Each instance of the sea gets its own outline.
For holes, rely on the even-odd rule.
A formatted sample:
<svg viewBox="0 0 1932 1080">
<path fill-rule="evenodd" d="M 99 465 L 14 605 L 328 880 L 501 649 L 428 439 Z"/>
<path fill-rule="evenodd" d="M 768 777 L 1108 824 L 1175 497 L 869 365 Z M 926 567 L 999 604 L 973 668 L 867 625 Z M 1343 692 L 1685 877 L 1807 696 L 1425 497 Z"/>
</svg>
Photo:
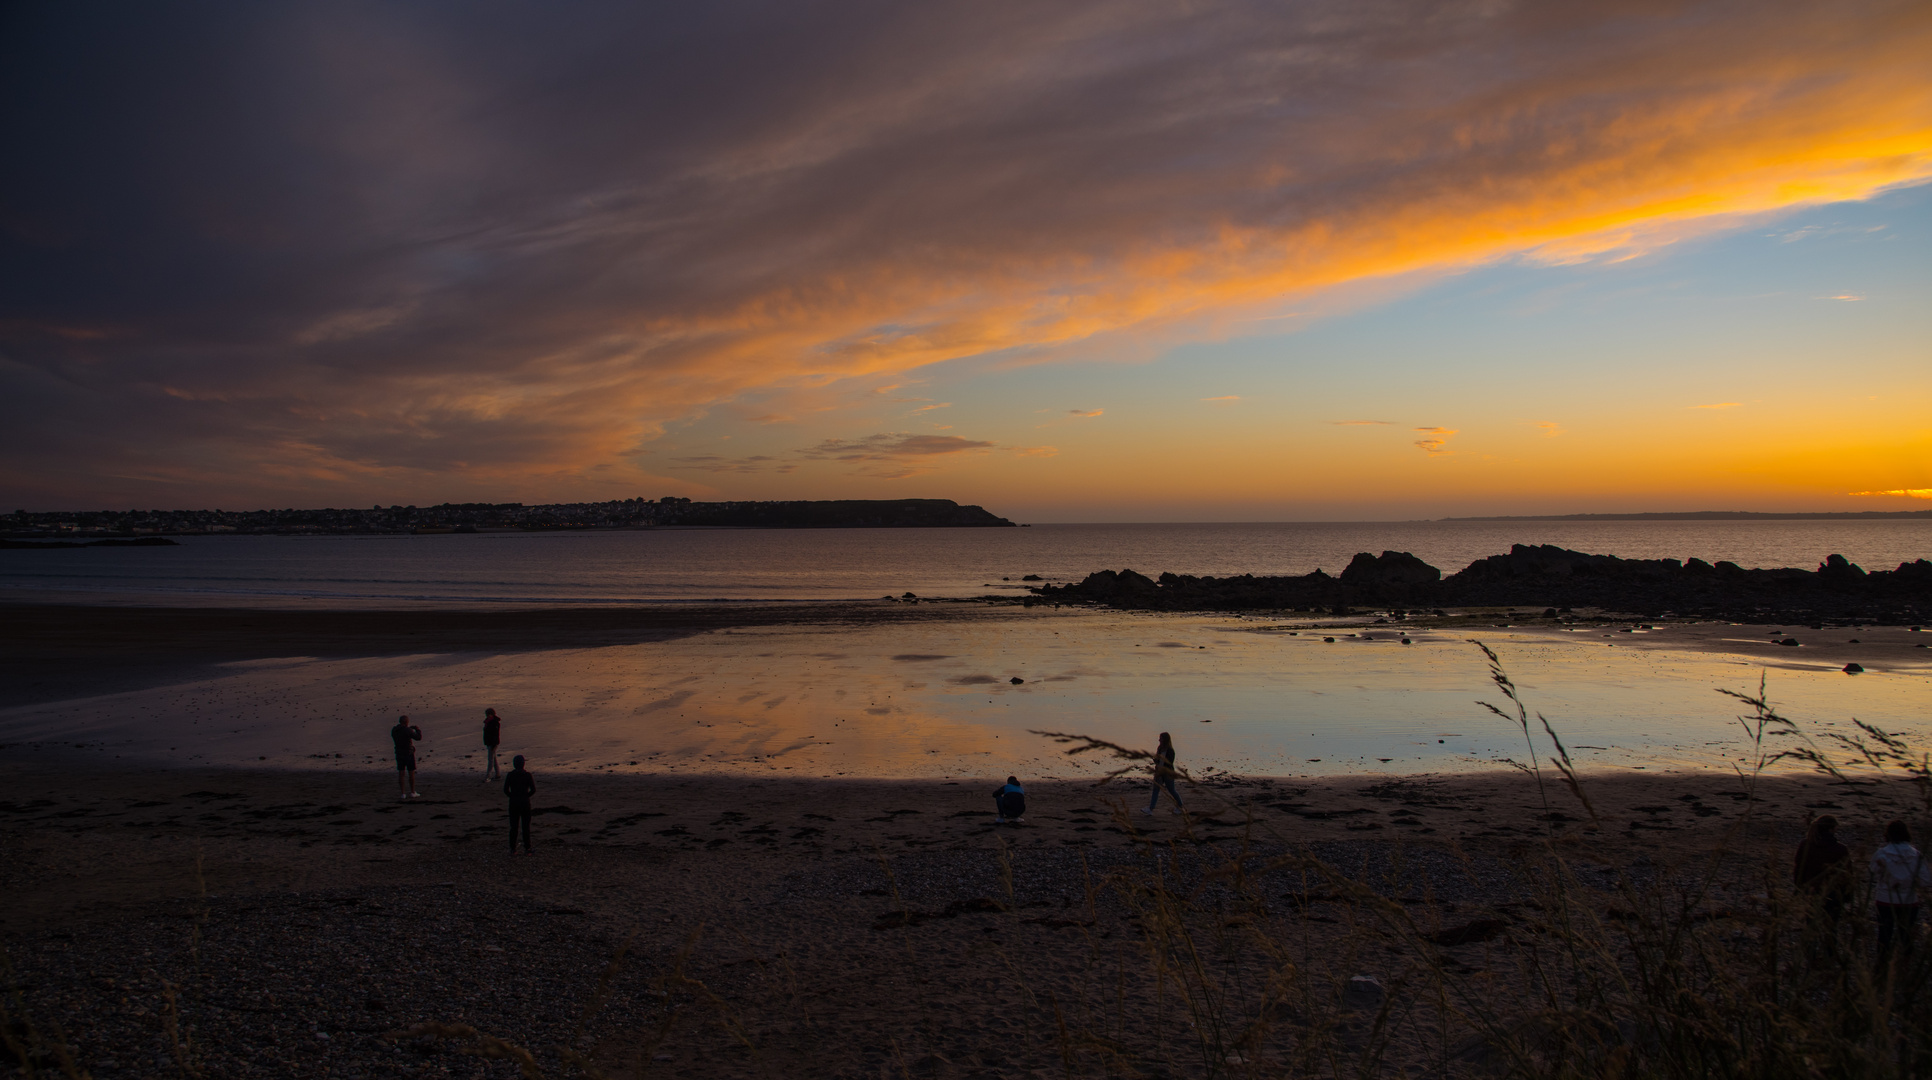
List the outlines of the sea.
<svg viewBox="0 0 1932 1080">
<path fill-rule="evenodd" d="M 1044 608 L 959 609 L 972 617 L 870 624 L 799 620 L 602 648 L 334 658 L 296 656 L 199 666 L 152 685 L 0 710 L 0 743 L 112 765 L 322 768 L 377 775 L 395 714 L 407 713 L 425 729 L 425 784 L 469 775 L 482 708 L 505 715 L 507 747 L 552 772 L 976 778 L 1096 776 L 1108 765 L 1092 755 L 1069 757 L 1047 732 L 1087 734 L 1133 747 L 1172 731 L 1190 769 L 1285 777 L 1411 775 L 1504 768 L 1554 753 L 1534 718 L 1526 731 L 1476 703 L 1503 703 L 1476 638 L 1497 652 L 1532 709 L 1549 717 L 1585 770 L 1750 770 L 1768 753 L 1875 724 L 1917 746 L 1932 745 L 1932 654 L 1908 628 L 1676 628 L 1394 624 L 1272 614 L 1146 613 Z M 1932 554 L 1932 520 L 1702 522 L 1470 522 L 1036 525 L 1028 528 L 932 530 L 685 530 L 323 537 L 195 536 L 169 547 L 0 550 L 0 600 L 65 604 L 389 609 L 777 603 L 1018 595 L 1035 581 L 1073 582 L 1098 569 L 1221 575 L 1339 572 L 1356 552 L 1407 551 L 1448 572 L 1518 544 L 1545 544 L 1620 557 L 1730 560 L 1748 567 L 1813 567 L 1833 553 L 1876 571 Z M 1756 741 L 1743 704 L 1719 691 L 1759 692 L 1803 726 Z"/>
<path fill-rule="evenodd" d="M 1041 524 L 1022 528 L 849 530 L 688 529 L 362 536 L 192 536 L 178 538 L 180 546 L 0 551 L 0 599 L 17 602 L 247 606 L 438 607 L 829 601 L 892 597 L 954 598 L 1021 593 L 1036 581 L 1071 582 L 1102 569 L 1206 575 L 1339 573 L 1357 552 L 1405 551 L 1449 573 L 1518 544 L 1545 544 L 1626 558 L 1730 560 L 1746 567 L 1815 567 L 1832 553 L 1875 571 L 1932 555 L 1932 519 L 1757 521 L 1449 521 L 1312 523 Z"/>
</svg>

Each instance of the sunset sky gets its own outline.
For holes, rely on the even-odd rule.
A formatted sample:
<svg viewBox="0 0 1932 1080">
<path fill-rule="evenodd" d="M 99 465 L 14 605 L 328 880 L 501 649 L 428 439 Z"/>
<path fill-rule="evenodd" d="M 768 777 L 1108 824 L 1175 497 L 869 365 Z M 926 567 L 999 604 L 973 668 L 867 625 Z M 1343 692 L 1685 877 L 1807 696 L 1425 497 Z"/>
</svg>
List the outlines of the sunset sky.
<svg viewBox="0 0 1932 1080">
<path fill-rule="evenodd" d="M 805 3 L 296 3 L 12 4 L 0 14 L 0 504 L 31 509 L 267 507 L 629 498 L 955 498 L 1022 521 L 1317 520 L 1690 509 L 1932 510 L 1932 4 L 1904 2 L 1621 2 Z"/>
</svg>

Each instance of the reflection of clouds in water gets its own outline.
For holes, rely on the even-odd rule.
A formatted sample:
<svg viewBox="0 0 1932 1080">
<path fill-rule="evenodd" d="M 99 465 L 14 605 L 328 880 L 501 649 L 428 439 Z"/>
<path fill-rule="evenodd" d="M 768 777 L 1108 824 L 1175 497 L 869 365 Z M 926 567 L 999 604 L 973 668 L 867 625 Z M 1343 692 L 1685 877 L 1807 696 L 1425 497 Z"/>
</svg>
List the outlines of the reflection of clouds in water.
<svg viewBox="0 0 1932 1080">
<path fill-rule="evenodd" d="M 545 769 L 791 771 L 796 775 L 1096 775 L 1105 764 L 1067 757 L 1031 730 L 1078 731 L 1137 747 L 1173 730 L 1185 766 L 1263 774 L 1443 771 L 1527 759 L 1521 732 L 1486 715 L 1474 702 L 1497 697 L 1479 653 L 1458 638 L 1412 631 L 1416 645 L 1255 632 L 1239 618 L 1162 617 L 1162 633 L 1215 644 L 1167 651 L 1146 648 L 1148 618 L 1103 614 L 1071 619 L 988 620 L 913 627 L 766 628 L 631 646 L 557 652 L 236 664 L 221 678 L 142 692 L 0 712 L 0 741 L 102 741 L 129 759 L 156 757 L 178 763 L 333 764 L 356 769 L 382 765 L 393 715 L 406 711 L 425 729 L 425 776 L 471 767 L 485 704 L 505 715 L 505 753 L 526 753 Z M 1497 631 L 1485 640 L 1501 654 L 1533 710 L 1547 714 L 1586 767 L 1734 761 L 1742 746 L 1733 703 L 1712 693 L 1719 687 L 1754 690 L 1766 663 L 1730 654 L 1606 645 L 1600 638 Z M 1769 687 L 1781 711 L 1819 729 L 1855 716 L 1918 739 L 1929 678 L 1923 669 L 1846 678 L 1833 667 L 1777 656 Z M 961 676 L 908 680 L 908 656 L 933 659 Z"/>
</svg>

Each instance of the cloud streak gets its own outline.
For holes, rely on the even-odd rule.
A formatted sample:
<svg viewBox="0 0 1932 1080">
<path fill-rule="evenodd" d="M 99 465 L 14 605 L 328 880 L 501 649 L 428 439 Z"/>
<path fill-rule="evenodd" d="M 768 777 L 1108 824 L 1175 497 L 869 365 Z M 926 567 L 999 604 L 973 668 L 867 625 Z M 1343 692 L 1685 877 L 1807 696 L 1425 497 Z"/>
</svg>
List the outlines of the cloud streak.
<svg viewBox="0 0 1932 1080">
<path fill-rule="evenodd" d="M 1459 433 L 1457 429 L 1451 429 L 1443 427 L 1418 427 L 1413 430 L 1425 436 L 1412 444 L 1431 456 L 1454 453 L 1446 449 L 1446 444 L 1449 439 Z"/>
<path fill-rule="evenodd" d="M 1186 334 L 1203 320 L 1277 308 L 1286 297 L 1379 276 L 1455 269 L 1520 254 L 1554 263 L 1613 257 L 1790 204 L 1852 198 L 1932 176 L 1932 109 L 1921 67 L 1932 46 L 1932 12 L 1904 2 L 1477 5 L 1315 3 L 1289 8 L 1143 3 L 1035 5 L 937 0 L 911 7 L 766 5 L 681 12 L 586 2 L 562 12 L 515 6 L 154 4 L 107 21 L 54 5 L 18 19 L 0 49 L 11 83 L 0 117 L 14 163 L 0 179 L 0 491 L 30 500 L 344 499 L 374 490 L 451 497 L 625 493 L 650 477 L 637 452 L 669 426 L 756 390 L 804 387 L 1016 349 L 1038 359 L 1105 334 Z"/>
</svg>

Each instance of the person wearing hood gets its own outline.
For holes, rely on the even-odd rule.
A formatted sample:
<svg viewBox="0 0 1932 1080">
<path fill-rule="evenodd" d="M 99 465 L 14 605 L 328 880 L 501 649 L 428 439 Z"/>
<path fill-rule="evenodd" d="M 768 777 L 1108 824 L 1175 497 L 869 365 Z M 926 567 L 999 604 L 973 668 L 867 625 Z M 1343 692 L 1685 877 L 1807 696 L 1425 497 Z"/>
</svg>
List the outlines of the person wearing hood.
<svg viewBox="0 0 1932 1080">
<path fill-rule="evenodd" d="M 1910 952 L 1919 910 L 1919 889 L 1932 888 L 1932 869 L 1917 848 L 1911 844 L 1910 831 L 1902 820 L 1894 820 L 1887 825 L 1885 832 L 1886 843 L 1873 854 L 1869 864 L 1877 910 L 1878 929 L 1877 962 L 1881 972 L 1887 970 L 1895 952 Z"/>
</svg>

